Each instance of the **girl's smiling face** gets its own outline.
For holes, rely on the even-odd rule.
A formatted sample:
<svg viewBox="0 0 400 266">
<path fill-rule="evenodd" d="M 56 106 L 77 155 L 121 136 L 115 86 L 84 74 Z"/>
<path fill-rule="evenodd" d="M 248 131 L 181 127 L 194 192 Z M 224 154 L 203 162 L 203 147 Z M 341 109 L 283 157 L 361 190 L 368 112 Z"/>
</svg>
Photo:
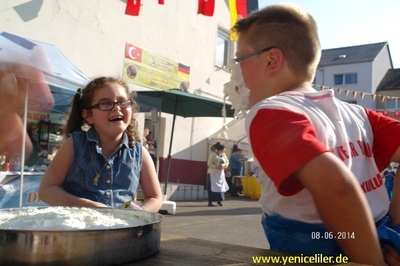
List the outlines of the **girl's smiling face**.
<svg viewBox="0 0 400 266">
<path fill-rule="evenodd" d="M 114 103 L 118 102 L 121 103 L 129 101 L 125 88 L 120 85 L 116 83 L 112 83 L 98 89 L 97 92 L 93 98 L 90 109 L 83 109 L 82 114 L 83 118 L 92 126 L 94 127 L 99 134 L 103 132 L 107 135 L 122 135 L 123 132 L 127 127 L 131 121 L 132 115 L 132 108 L 130 107 L 121 108 L 118 104 L 110 104 L 114 106 L 109 110 L 100 110 L 97 104 L 106 103 Z"/>
</svg>

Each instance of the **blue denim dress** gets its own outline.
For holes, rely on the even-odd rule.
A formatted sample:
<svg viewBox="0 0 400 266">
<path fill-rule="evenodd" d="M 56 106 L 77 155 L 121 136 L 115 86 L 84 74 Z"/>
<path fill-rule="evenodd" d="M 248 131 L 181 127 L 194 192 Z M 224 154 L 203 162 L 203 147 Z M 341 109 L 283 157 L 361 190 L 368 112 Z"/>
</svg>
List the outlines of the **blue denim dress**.
<svg viewBox="0 0 400 266">
<path fill-rule="evenodd" d="M 63 185 L 64 190 L 76 196 L 85 198 L 105 204 L 110 207 L 116 207 L 125 202 L 134 198 L 139 182 L 142 165 L 142 145 L 136 141 L 132 148 L 129 147 L 127 134 L 124 132 L 121 143 L 112 154 L 108 158 L 102 153 L 102 149 L 99 145 L 99 139 L 97 133 L 93 127 L 86 132 L 82 131 L 73 132 L 68 136 L 72 138 L 74 155 L 69 172 Z M 96 182 L 95 178 L 98 173 L 100 176 Z"/>
</svg>

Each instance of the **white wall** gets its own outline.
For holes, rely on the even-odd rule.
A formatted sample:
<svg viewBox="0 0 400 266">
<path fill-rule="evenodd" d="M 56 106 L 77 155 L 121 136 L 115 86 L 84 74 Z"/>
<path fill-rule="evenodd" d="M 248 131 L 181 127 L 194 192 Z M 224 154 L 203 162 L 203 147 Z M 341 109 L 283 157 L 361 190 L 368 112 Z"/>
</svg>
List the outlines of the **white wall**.
<svg viewBox="0 0 400 266">
<path fill-rule="evenodd" d="M 390 56 L 388 50 L 388 46 L 386 46 L 378 55 L 376 59 L 374 61 L 372 67 L 372 74 L 373 72 L 372 81 L 372 93 L 376 93 L 376 89 L 388 70 L 392 68 Z"/>
<path fill-rule="evenodd" d="M 223 70 L 219 71 L 215 67 L 215 50 L 218 26 L 229 29 L 229 13 L 227 1 L 215 0 L 215 10 L 213 18 L 197 14 L 198 0 L 171 0 L 165 1 L 165 5 L 159 5 L 157 1 L 146 0 L 142 2 L 140 13 L 137 17 L 125 15 L 125 1 L 117 0 L 47 0 L 31 2 L 22 0 L 0 0 L 0 30 L 38 41 L 54 44 L 88 77 L 93 78 L 101 75 L 122 76 L 125 42 L 130 43 L 183 63 L 191 67 L 190 76 L 190 92 L 200 88 L 204 92 L 222 97 L 223 85 L 229 78 L 229 74 Z M 173 158 L 189 159 L 203 161 L 207 161 L 207 138 L 222 127 L 222 118 L 196 118 L 192 129 L 192 119 L 178 117 L 176 121 L 173 147 L 172 152 Z M 162 114 L 165 119 L 165 126 L 160 133 L 165 132 L 162 141 L 167 142 L 160 156 L 166 157 L 169 143 L 172 119 L 172 115 Z M 139 90 L 146 89 L 132 84 L 133 89 Z M 195 150 L 189 148 L 190 143 L 194 143 Z M 209 77 L 211 82 L 205 83 Z"/>
</svg>

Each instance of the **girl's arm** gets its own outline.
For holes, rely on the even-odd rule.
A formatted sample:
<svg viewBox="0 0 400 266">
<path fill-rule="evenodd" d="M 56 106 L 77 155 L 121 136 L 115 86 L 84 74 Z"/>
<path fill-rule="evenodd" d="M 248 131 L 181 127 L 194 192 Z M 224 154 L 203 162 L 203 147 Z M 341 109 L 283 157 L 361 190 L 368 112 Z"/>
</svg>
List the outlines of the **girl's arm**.
<svg viewBox="0 0 400 266">
<path fill-rule="evenodd" d="M 154 165 L 151 157 L 149 153 L 146 149 L 142 149 L 143 160 L 142 164 L 142 168 L 140 176 L 140 184 L 145 200 L 141 206 L 144 210 L 152 212 L 158 212 L 162 205 L 162 195 L 160 185 Z"/>
<path fill-rule="evenodd" d="M 77 197 L 65 191 L 62 187 L 63 184 L 69 171 L 73 156 L 73 148 L 72 139 L 68 138 L 65 142 L 60 148 L 50 164 L 47 169 L 42 179 L 39 189 L 39 198 L 43 201 L 50 205 L 55 206 L 71 206 L 94 207 L 108 207 L 103 204 L 98 202 L 92 201 L 88 199 Z"/>
</svg>

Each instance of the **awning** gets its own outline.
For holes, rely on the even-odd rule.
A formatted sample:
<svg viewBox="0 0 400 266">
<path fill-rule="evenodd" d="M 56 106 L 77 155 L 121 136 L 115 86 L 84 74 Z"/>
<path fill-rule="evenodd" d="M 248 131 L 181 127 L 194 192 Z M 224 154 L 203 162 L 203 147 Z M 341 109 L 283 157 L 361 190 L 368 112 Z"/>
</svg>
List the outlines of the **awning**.
<svg viewBox="0 0 400 266">
<path fill-rule="evenodd" d="M 250 151 L 250 147 L 249 143 L 245 129 L 245 117 L 233 120 L 226 125 L 225 134 L 222 134 L 222 129 L 216 132 L 209 137 L 209 143 L 212 144 L 216 143 L 218 141 L 222 141 L 226 147 L 232 148 L 235 143 L 241 149 L 246 151 Z"/>
</svg>

